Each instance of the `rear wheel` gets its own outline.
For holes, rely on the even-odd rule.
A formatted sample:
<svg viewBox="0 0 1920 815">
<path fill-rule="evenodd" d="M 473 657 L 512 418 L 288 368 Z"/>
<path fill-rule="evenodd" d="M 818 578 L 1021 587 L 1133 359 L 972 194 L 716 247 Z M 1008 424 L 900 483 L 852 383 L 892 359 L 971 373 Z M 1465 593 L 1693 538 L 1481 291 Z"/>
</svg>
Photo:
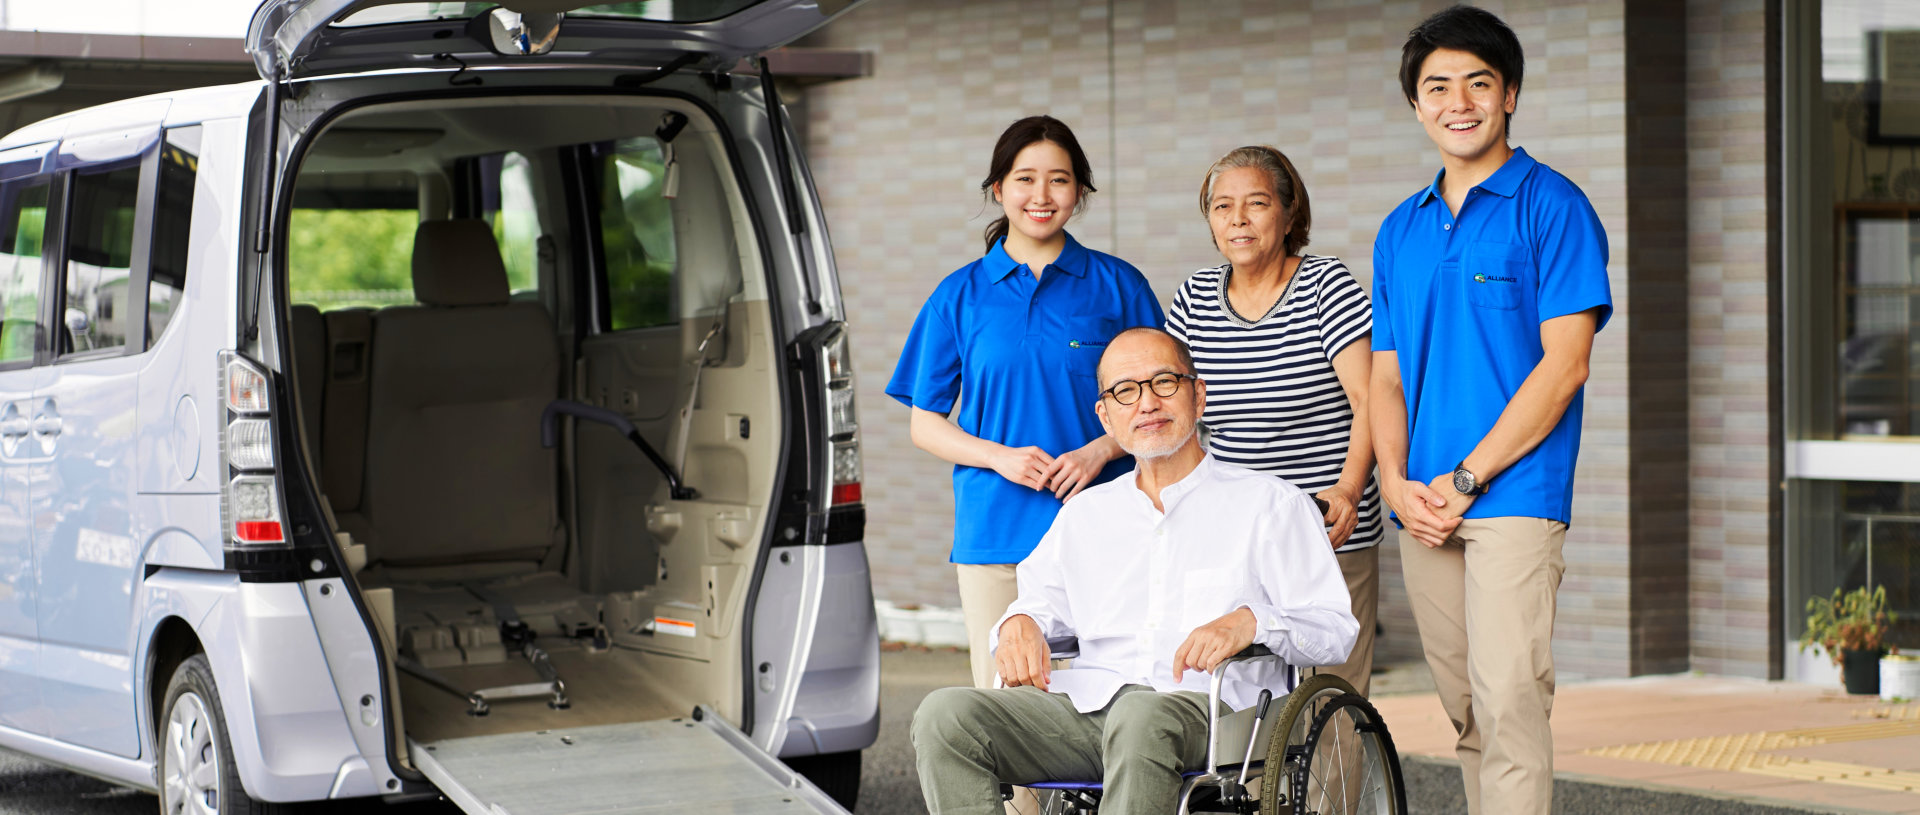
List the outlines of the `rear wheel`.
<svg viewBox="0 0 1920 815">
<path fill-rule="evenodd" d="M 1358 694 L 1345 694 L 1328 699 L 1315 716 L 1303 741 L 1288 747 L 1296 759 L 1288 778 L 1294 815 L 1401 815 L 1407 807 L 1400 765 L 1387 728 L 1372 705 Z"/>
<path fill-rule="evenodd" d="M 162 815 L 268 815 L 284 811 L 282 807 L 250 800 L 240 783 L 211 670 L 204 654 L 197 654 L 180 663 L 169 683 L 160 721 L 158 753 L 159 801 Z"/>
<path fill-rule="evenodd" d="M 849 751 L 840 753 L 800 757 L 785 760 L 789 767 L 804 776 L 844 808 L 850 811 L 854 809 L 860 785 L 861 761 L 861 751 Z"/>
</svg>

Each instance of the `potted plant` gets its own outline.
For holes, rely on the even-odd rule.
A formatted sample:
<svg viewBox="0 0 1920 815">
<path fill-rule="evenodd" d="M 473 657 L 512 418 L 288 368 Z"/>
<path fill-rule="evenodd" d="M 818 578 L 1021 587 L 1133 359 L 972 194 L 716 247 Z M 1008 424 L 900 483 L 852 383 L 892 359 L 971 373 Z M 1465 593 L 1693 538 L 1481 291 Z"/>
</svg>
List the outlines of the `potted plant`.
<svg viewBox="0 0 1920 815">
<path fill-rule="evenodd" d="M 1800 640 L 1801 651 L 1816 644 L 1841 668 L 1846 691 L 1853 694 L 1877 694 L 1879 681 L 1878 661 L 1885 649 L 1884 636 L 1895 615 L 1888 611 L 1884 585 L 1870 589 L 1863 587 L 1848 591 L 1836 588 L 1831 597 L 1813 597 L 1808 599 L 1806 626 Z"/>
</svg>

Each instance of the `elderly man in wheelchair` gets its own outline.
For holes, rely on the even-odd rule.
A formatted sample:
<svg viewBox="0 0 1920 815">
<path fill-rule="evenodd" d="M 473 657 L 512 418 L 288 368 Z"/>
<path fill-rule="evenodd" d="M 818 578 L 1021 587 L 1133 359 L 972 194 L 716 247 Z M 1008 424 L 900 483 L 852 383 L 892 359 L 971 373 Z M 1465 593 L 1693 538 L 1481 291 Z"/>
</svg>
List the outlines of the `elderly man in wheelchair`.
<svg viewBox="0 0 1920 815">
<path fill-rule="evenodd" d="M 912 734 L 923 793 L 931 813 L 1000 813 L 1003 783 L 1045 790 L 1049 809 L 1135 813 L 1199 812 L 1384 813 L 1404 811 L 1398 763 L 1383 724 L 1367 702 L 1334 676 L 1317 676 L 1295 688 L 1293 667 L 1342 663 L 1358 630 L 1340 572 L 1312 497 L 1280 479 L 1217 461 L 1200 445 L 1195 431 L 1207 394 L 1184 344 L 1157 329 L 1135 328 L 1116 336 L 1100 359 L 1097 375 L 1105 387 L 1095 408 L 1105 428 L 1137 462 L 1135 473 L 1086 490 L 1065 506 L 1033 554 L 1018 566 L 1019 596 L 996 627 L 993 644 L 1001 689 L 945 688 L 931 694 L 916 713 Z M 1078 638 L 1072 668 L 1053 670 L 1058 644 Z"/>
</svg>

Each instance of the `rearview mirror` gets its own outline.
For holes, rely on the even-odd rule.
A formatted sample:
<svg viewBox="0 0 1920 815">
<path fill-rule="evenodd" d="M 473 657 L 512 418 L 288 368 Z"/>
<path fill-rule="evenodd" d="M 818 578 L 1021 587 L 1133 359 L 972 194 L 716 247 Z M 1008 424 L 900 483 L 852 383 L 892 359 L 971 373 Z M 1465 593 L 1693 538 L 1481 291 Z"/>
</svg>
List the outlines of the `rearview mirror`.
<svg viewBox="0 0 1920 815">
<path fill-rule="evenodd" d="M 556 41 L 563 13 L 522 13 L 498 6 L 489 15 L 488 26 L 492 48 L 500 54 L 540 55 L 549 52 Z"/>
</svg>

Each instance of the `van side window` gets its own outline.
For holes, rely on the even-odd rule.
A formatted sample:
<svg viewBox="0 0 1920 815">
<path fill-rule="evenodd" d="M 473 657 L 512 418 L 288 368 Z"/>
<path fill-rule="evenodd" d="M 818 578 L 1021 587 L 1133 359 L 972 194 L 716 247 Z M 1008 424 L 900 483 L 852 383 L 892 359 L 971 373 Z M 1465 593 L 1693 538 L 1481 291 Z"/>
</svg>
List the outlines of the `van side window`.
<svg viewBox="0 0 1920 815">
<path fill-rule="evenodd" d="M 537 300 L 539 285 L 538 241 L 542 234 L 536 206 L 531 162 L 519 152 L 506 152 L 479 157 L 477 161 L 480 202 L 480 217 L 491 224 L 505 265 L 514 299 Z"/>
<path fill-rule="evenodd" d="M 0 184 L 0 364 L 30 361 L 34 358 L 41 297 L 43 270 L 43 244 L 50 189 L 49 181 L 44 178 L 26 179 Z"/>
<path fill-rule="evenodd" d="M 77 171 L 72 177 L 72 205 L 68 208 L 65 295 L 59 353 L 84 353 L 126 345 L 129 289 L 140 173 L 138 163 Z"/>
<path fill-rule="evenodd" d="M 666 171 L 662 146 L 656 138 L 645 137 L 595 144 L 593 154 L 597 163 L 599 226 L 607 283 L 608 329 L 615 331 L 677 323 L 680 318 L 675 282 L 677 258 L 671 198 L 666 198 Z"/>
<path fill-rule="evenodd" d="M 188 249 L 202 128 L 195 125 L 168 130 L 160 155 L 159 181 L 154 216 L 148 295 L 147 346 L 163 333 L 180 301 L 188 272 Z"/>
<path fill-rule="evenodd" d="M 378 308 L 414 304 L 411 263 L 413 240 L 420 220 L 418 178 L 409 171 L 377 171 L 360 173 L 303 173 L 295 190 L 288 235 L 288 273 L 292 302 L 313 304 L 323 311 L 354 307 Z"/>
</svg>

